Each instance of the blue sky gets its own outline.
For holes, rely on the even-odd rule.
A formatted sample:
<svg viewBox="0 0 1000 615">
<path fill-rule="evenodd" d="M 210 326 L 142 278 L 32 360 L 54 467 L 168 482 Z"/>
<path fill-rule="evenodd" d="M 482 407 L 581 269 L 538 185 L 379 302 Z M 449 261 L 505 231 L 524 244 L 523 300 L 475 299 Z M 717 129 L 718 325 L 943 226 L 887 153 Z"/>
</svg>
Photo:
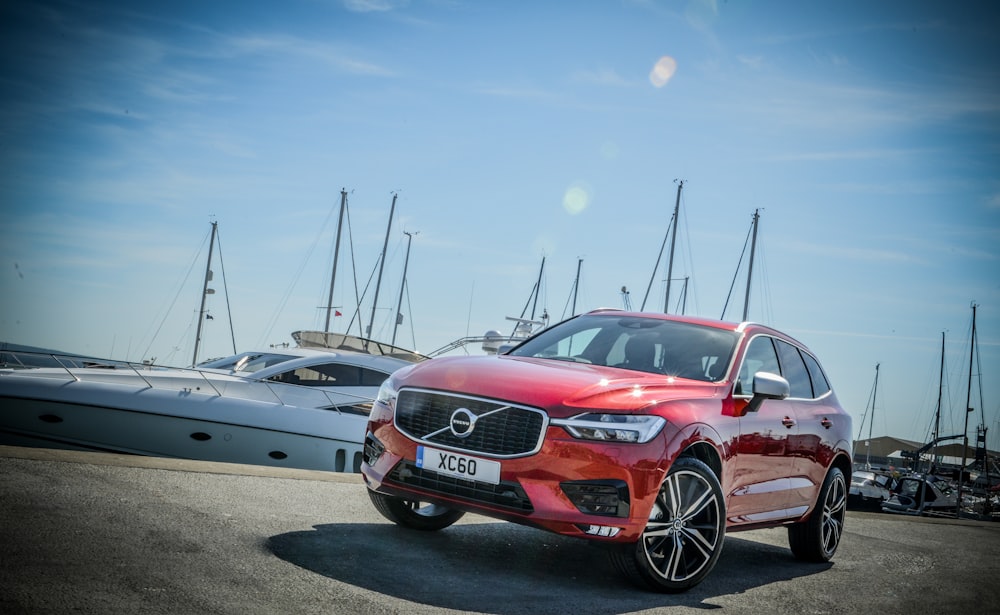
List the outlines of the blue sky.
<svg viewBox="0 0 1000 615">
<path fill-rule="evenodd" d="M 665 262 L 654 272 L 681 178 L 684 183 L 673 277 L 688 278 L 686 313 L 719 318 L 735 276 L 727 319 L 741 318 L 746 271 L 737 268 L 755 209 L 761 214 L 749 317 L 788 332 L 815 350 L 860 432 L 878 363 L 881 367 L 872 434 L 926 440 L 936 404 L 942 330 L 947 338 L 944 434 L 962 431 L 973 301 L 979 306 L 974 426 L 985 419 L 993 448 L 1000 448 L 1000 79 L 997 9 L 989 2 L 785 2 L 635 1 L 533 2 L 294 0 L 287 2 L 7 2 L 0 6 L 0 204 L 0 340 L 106 357 L 184 365 L 191 361 L 210 223 L 217 220 L 222 248 L 199 358 L 223 355 L 233 350 L 226 314 L 231 309 L 238 351 L 289 341 L 293 330 L 323 328 L 341 188 L 349 192 L 350 238 L 345 229 L 333 302 L 344 313 L 331 328 L 343 332 L 356 306 L 354 276 L 363 288 L 382 251 L 393 193 L 398 194 L 372 336 L 388 342 L 402 281 L 408 231 L 412 239 L 398 343 L 427 353 L 461 336 L 511 328 L 506 316 L 520 316 L 546 258 L 539 301 L 555 322 L 568 315 L 578 263 L 577 310 L 622 306 L 622 285 L 637 309 L 650 285 L 646 310 L 663 309 Z M 369 323 L 372 290 L 361 303 L 361 323 Z"/>
</svg>

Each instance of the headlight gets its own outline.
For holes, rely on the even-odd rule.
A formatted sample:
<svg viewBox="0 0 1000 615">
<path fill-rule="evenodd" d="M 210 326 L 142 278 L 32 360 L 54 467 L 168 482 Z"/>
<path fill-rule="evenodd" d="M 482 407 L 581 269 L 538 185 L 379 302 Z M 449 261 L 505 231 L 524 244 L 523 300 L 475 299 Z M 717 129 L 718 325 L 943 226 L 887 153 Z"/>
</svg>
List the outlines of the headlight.
<svg viewBox="0 0 1000 615">
<path fill-rule="evenodd" d="M 552 419 L 551 424 L 561 426 L 575 438 L 588 440 L 633 443 L 646 443 L 655 437 L 667 422 L 662 417 L 651 415 L 608 414 L 588 413 L 568 419 Z"/>
<path fill-rule="evenodd" d="M 391 377 L 384 380 L 379 389 L 376 400 L 377 402 L 385 405 L 394 411 L 395 402 L 398 391 Z"/>
</svg>

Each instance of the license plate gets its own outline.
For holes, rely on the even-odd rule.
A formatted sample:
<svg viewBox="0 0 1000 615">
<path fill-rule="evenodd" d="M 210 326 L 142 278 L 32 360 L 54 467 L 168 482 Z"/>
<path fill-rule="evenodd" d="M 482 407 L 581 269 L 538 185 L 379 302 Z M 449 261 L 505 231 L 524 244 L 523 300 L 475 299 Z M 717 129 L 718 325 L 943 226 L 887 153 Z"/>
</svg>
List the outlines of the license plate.
<svg viewBox="0 0 1000 615">
<path fill-rule="evenodd" d="M 459 478 L 495 484 L 500 483 L 500 474 L 501 464 L 495 461 L 477 458 L 423 446 L 417 446 L 416 465 L 423 469 Z"/>
</svg>

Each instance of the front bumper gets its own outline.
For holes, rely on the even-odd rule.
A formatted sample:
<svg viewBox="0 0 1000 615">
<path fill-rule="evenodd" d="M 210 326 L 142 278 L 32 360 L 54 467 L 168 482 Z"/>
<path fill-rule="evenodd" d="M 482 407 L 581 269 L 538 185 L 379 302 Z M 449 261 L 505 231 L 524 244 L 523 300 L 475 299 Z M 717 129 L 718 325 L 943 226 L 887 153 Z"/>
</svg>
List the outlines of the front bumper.
<svg viewBox="0 0 1000 615">
<path fill-rule="evenodd" d="M 362 473 L 368 487 L 383 493 L 406 499 L 428 502 L 547 530 L 564 535 L 619 542 L 633 542 L 641 536 L 666 469 L 661 457 L 665 447 L 661 436 L 645 444 L 607 444 L 573 439 L 559 427 L 549 427 L 540 450 L 531 456 L 501 460 L 500 483 L 495 485 L 448 476 L 416 466 L 417 443 L 398 431 L 392 423 L 372 421 L 366 439 Z"/>
</svg>

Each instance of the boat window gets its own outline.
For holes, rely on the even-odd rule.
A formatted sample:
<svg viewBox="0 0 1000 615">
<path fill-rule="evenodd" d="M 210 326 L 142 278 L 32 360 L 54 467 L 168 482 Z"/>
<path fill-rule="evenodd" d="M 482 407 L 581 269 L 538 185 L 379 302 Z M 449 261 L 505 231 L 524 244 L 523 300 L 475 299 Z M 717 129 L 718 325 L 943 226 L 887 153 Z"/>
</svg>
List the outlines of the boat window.
<svg viewBox="0 0 1000 615">
<path fill-rule="evenodd" d="M 745 354 L 734 393 L 738 395 L 752 395 L 754 374 L 762 371 L 780 375 L 780 369 L 775 349 L 771 338 L 767 336 L 758 336 L 752 339 Z"/>
<path fill-rule="evenodd" d="M 304 367 L 272 376 L 267 380 L 288 384 L 296 384 L 302 386 L 336 386 L 340 387 L 353 386 L 370 386 L 377 387 L 387 378 L 388 374 L 359 366 L 336 363 L 330 363 L 308 367 Z"/>
<path fill-rule="evenodd" d="M 790 392 L 790 397 L 794 398 L 809 399 L 813 397 L 811 382 L 807 368 L 797 348 L 781 340 L 775 340 L 778 351 L 782 369 L 781 375 L 789 382 Z"/>
<path fill-rule="evenodd" d="M 379 387 L 388 378 L 389 374 L 380 371 L 361 367 L 361 386 L 372 386 Z"/>
</svg>

